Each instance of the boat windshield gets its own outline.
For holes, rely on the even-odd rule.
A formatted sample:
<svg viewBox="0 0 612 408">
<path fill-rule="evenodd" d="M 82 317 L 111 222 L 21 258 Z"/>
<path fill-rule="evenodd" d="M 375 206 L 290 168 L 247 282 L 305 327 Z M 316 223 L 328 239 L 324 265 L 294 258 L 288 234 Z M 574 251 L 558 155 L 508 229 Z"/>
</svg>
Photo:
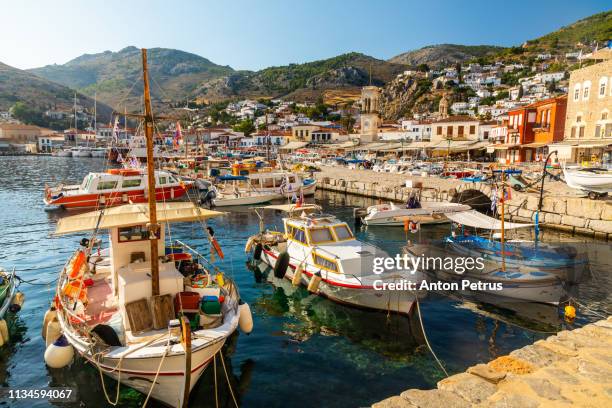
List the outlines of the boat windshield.
<svg viewBox="0 0 612 408">
<path fill-rule="evenodd" d="M 349 228 L 345 225 L 339 225 L 333 227 L 336 236 L 339 241 L 344 240 L 352 239 L 354 237 L 353 236 Z"/>
<path fill-rule="evenodd" d="M 328 227 L 320 227 L 314 228 L 309 229 L 309 232 L 311 244 L 317 244 L 330 242 L 334 241 L 333 235 Z"/>
</svg>

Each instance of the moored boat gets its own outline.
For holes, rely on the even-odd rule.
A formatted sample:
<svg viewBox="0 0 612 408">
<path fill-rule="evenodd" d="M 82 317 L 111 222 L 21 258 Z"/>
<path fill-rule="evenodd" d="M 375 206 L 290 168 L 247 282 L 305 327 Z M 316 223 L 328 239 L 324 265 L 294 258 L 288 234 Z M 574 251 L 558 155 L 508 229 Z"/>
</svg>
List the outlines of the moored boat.
<svg viewBox="0 0 612 408">
<path fill-rule="evenodd" d="M 587 168 L 569 169 L 564 166 L 563 169 L 564 178 L 568 186 L 577 189 L 587 192 L 590 198 L 597 198 L 598 195 L 603 195 L 612 192 L 612 172 L 606 169 Z"/>
<path fill-rule="evenodd" d="M 451 222 L 445 215 L 458 212 L 467 211 L 471 209 L 468 205 L 446 202 L 422 202 L 415 201 L 418 205 L 413 205 L 399 206 L 393 203 L 376 205 L 368 207 L 365 211 L 365 215 L 361 216 L 362 223 L 369 226 L 379 225 L 382 226 L 401 226 L 410 221 L 421 224 L 438 224 Z"/>
<path fill-rule="evenodd" d="M 410 312 L 417 295 L 417 291 L 407 290 L 385 290 L 388 284 L 405 284 L 418 281 L 420 275 L 404 270 L 395 270 L 377 274 L 372 271 L 375 258 L 387 258 L 387 253 L 371 244 L 362 242 L 356 239 L 347 224 L 330 215 L 320 213 L 320 207 L 311 204 L 303 205 L 284 204 L 261 207 L 260 212 L 267 210 L 284 212 L 287 216 L 283 219 L 284 233 L 263 229 L 257 234 L 249 238 L 245 250 L 252 253 L 255 264 L 260 262 L 274 269 L 274 277 L 288 279 L 295 285 L 304 285 L 313 293 L 339 303 L 351 306 L 403 314 Z M 263 214 L 258 213 L 263 223 Z"/>
<path fill-rule="evenodd" d="M 130 203 L 141 203 L 147 201 L 148 183 L 148 175 L 140 169 L 111 169 L 104 173 L 89 173 L 80 185 L 60 185 L 56 187 L 46 187 L 44 201 L 45 205 L 69 209 L 106 207 Z M 181 181 L 171 174 L 164 171 L 155 171 L 156 183 L 155 196 L 157 201 L 169 201 L 182 198 L 193 183 L 189 181 Z"/>
<path fill-rule="evenodd" d="M 24 297 L 23 293 L 17 291 L 18 279 L 14 269 L 9 272 L 0 267 L 0 347 L 10 341 L 10 335 L 9 326 L 5 320 L 9 314 L 17 313 L 23 305 Z"/>
</svg>

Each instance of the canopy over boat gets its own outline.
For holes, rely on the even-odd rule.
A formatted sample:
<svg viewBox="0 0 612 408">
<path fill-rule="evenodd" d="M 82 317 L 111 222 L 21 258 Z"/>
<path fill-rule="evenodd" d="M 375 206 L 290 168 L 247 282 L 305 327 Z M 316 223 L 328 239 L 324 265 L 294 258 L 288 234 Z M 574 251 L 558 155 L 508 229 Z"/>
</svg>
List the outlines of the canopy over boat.
<svg viewBox="0 0 612 408">
<path fill-rule="evenodd" d="M 463 225 L 478 228 L 493 230 L 501 230 L 502 228 L 501 221 L 497 219 L 478 212 L 475 210 L 469 210 L 469 211 L 450 213 L 446 213 L 445 216 L 454 222 Z M 535 224 L 528 224 L 508 222 L 506 221 L 504 224 L 504 230 L 530 227 Z"/>
<path fill-rule="evenodd" d="M 149 209 L 146 203 L 130 204 L 97 211 L 89 212 L 60 219 L 54 235 L 59 235 L 77 232 L 93 230 L 97 228 L 104 229 L 136 225 L 143 225 L 149 223 Z M 213 211 L 199 207 L 192 203 L 188 202 L 169 202 L 165 203 L 157 203 L 157 221 L 161 223 L 180 222 L 203 220 L 223 215 L 223 212 Z"/>
</svg>

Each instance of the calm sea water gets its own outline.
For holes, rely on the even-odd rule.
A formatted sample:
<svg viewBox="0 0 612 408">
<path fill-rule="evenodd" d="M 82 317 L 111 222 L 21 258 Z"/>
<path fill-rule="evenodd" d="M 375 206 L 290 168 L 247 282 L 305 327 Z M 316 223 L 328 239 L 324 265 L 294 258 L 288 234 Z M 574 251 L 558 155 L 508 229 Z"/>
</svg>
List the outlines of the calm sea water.
<svg viewBox="0 0 612 408">
<path fill-rule="evenodd" d="M 425 346 L 418 319 L 352 309 L 308 294 L 307 290 L 256 282 L 248 267 L 244 247 L 247 238 L 257 230 L 257 217 L 247 209 L 237 209 L 227 216 L 211 222 L 226 256 L 221 266 L 238 282 L 243 299 L 251 305 L 255 326 L 252 335 L 235 334 L 224 350 L 233 390 L 243 406 L 348 407 L 365 406 L 409 388 L 431 388 L 444 376 Z M 49 237 L 62 212 L 45 212 L 42 197 L 45 183 L 79 183 L 88 171 L 104 170 L 105 163 L 102 159 L 39 157 L 0 157 L 0 264 L 6 268 L 15 267 L 21 277 L 44 285 L 20 285 L 26 296 L 26 304 L 13 325 L 11 344 L 0 349 L 0 386 L 18 388 L 65 386 L 77 389 L 80 401 L 71 406 L 107 407 L 97 370 L 77 359 L 68 369 L 48 369 L 43 362 L 44 343 L 41 337 L 42 318 L 49 305 L 54 287 L 43 283 L 54 281 L 62 265 L 75 248 L 81 236 Z M 573 288 L 573 293 L 583 306 L 573 326 L 567 326 L 552 307 L 522 304 L 514 310 L 502 309 L 470 299 L 431 295 L 420 302 L 424 325 L 432 347 L 451 373 L 462 371 L 470 365 L 487 361 L 564 328 L 579 326 L 609 314 L 612 279 L 609 275 L 610 265 L 604 260 L 597 260 L 590 279 Z M 372 200 L 318 191 L 316 199 L 326 210 L 350 222 L 352 217 L 352 207 L 372 204 Z M 358 238 L 376 243 L 391 254 L 398 253 L 406 238 L 401 228 L 370 228 L 357 231 Z M 192 394 L 191 406 L 215 407 L 215 383 L 211 366 Z M 180 224 L 172 227 L 173 238 L 180 238 L 207 253 L 207 247 L 200 226 Z M 217 385 L 220 406 L 233 406 L 224 375 L 219 366 Z M 144 398 L 135 391 L 122 387 L 120 391 L 121 406 L 139 406 Z M 440 236 L 448 232 L 448 226 L 421 231 L 421 238 Z M 546 231 L 543 239 L 551 241 L 576 239 Z M 11 406 L 50 406 L 46 401 L 28 401 Z M 117 387 L 112 380 L 105 379 L 112 398 Z M 605 249 L 609 244 L 592 242 Z"/>
</svg>

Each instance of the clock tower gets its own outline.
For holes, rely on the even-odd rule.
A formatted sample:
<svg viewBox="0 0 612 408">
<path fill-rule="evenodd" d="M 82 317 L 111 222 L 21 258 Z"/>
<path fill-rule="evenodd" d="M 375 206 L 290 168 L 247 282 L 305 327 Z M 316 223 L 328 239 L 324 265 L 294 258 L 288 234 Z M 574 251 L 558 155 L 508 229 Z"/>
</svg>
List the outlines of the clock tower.
<svg viewBox="0 0 612 408">
<path fill-rule="evenodd" d="M 378 139 L 378 130 L 381 124 L 379 113 L 379 108 L 380 88 L 375 86 L 367 86 L 362 88 L 361 99 L 361 112 L 360 116 L 361 132 L 361 136 L 360 138 L 362 142 L 370 142 Z"/>
</svg>

